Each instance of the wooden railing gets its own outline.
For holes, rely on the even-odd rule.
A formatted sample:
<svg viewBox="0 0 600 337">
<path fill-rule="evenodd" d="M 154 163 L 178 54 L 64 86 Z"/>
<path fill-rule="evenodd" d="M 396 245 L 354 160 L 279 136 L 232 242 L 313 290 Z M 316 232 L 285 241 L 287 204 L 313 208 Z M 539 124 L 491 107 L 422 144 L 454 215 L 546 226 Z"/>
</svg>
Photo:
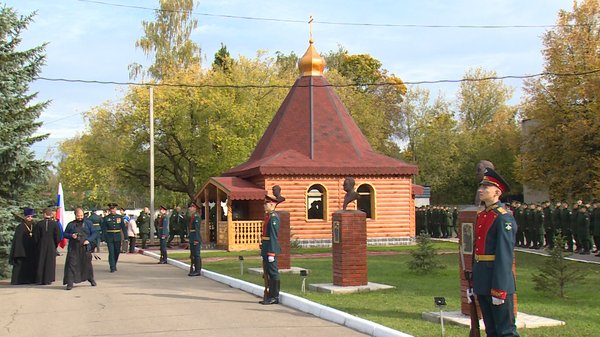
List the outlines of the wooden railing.
<svg viewBox="0 0 600 337">
<path fill-rule="evenodd" d="M 228 251 L 257 250 L 261 241 L 263 221 L 259 220 L 242 220 L 240 221 L 232 221 L 232 227 L 230 233 L 226 221 L 219 223 L 218 238 L 218 245 L 226 246 Z"/>
</svg>

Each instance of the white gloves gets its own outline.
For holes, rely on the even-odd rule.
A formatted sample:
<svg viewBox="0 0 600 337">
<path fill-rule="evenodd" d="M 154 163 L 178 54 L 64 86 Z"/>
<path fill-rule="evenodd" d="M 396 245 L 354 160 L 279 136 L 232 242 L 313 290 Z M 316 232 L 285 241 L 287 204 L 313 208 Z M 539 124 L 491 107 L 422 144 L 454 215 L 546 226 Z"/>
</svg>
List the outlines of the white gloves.
<svg viewBox="0 0 600 337">
<path fill-rule="evenodd" d="M 274 262 L 275 258 L 274 256 L 268 256 L 268 262 L 270 263 Z"/>
<path fill-rule="evenodd" d="M 499 305 L 504 304 L 505 300 L 494 297 L 492 297 L 492 304 L 495 305 Z"/>
<path fill-rule="evenodd" d="M 474 296 L 473 289 L 471 288 L 467 288 L 466 291 L 467 300 L 470 305 L 472 303 L 472 299 L 470 299 Z"/>
</svg>

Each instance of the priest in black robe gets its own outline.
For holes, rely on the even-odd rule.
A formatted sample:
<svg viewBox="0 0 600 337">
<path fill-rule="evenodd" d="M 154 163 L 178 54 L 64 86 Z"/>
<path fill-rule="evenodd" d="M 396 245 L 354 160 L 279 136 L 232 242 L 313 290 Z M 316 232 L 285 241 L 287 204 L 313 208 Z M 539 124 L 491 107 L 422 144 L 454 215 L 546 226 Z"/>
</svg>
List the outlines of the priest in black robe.
<svg viewBox="0 0 600 337">
<path fill-rule="evenodd" d="M 93 245 L 98 234 L 90 220 L 84 219 L 84 214 L 82 209 L 78 208 L 75 212 L 76 219 L 68 224 L 64 232 L 64 237 L 69 239 L 67 256 L 66 258 L 63 282 L 66 286 L 66 290 L 71 290 L 74 283 L 89 281 L 92 286 L 97 286 L 94 278 L 92 262 L 92 252 L 95 248 Z"/>
<path fill-rule="evenodd" d="M 44 219 L 36 223 L 34 227 L 34 237 L 37 243 L 38 255 L 36 279 L 36 284 L 48 285 L 55 281 L 56 267 L 56 250 L 58 245 L 61 240 L 61 235 L 59 227 L 59 223 L 52 219 L 53 212 L 51 208 L 46 208 L 43 213 Z"/>
<path fill-rule="evenodd" d="M 24 217 L 20 217 L 21 223 L 16 227 L 11 246 L 9 257 L 9 263 L 12 267 L 11 285 L 26 284 L 31 284 L 35 283 L 37 264 L 37 252 L 35 239 L 33 235 L 33 229 L 34 225 L 33 220 L 34 210 L 27 207 L 24 211 Z"/>
</svg>

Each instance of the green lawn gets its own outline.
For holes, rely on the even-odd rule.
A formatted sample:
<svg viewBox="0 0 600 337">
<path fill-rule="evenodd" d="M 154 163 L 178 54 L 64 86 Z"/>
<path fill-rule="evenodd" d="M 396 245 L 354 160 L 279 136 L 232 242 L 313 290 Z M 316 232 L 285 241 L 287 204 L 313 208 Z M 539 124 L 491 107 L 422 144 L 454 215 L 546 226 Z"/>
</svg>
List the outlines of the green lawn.
<svg viewBox="0 0 600 337">
<path fill-rule="evenodd" d="M 437 310 L 433 303 L 433 296 L 444 296 L 448 304 L 446 311 L 459 311 L 460 297 L 458 275 L 459 258 L 456 252 L 456 245 L 451 243 L 436 243 L 435 247 L 446 253 L 438 257 L 447 268 L 428 275 L 414 273 L 408 269 L 407 262 L 410 258 L 408 251 L 415 248 L 406 246 L 394 247 L 370 247 L 368 251 L 396 251 L 401 254 L 389 256 L 369 256 L 369 281 L 391 285 L 397 288 L 383 291 L 342 295 L 335 295 L 312 292 L 308 292 L 304 295 L 300 292 L 301 279 L 299 275 L 283 274 L 281 283 L 282 291 L 307 298 L 314 301 L 416 336 L 440 336 L 440 326 L 421 319 L 421 312 Z M 562 320 L 566 322 L 565 326 L 559 327 L 528 329 L 520 329 L 519 333 L 524 337 L 600 336 L 600 296 L 598 290 L 600 282 L 600 266 L 573 262 L 577 267 L 586 270 L 588 277 L 578 284 L 567 288 L 567 299 L 561 299 L 543 294 L 534 290 L 531 275 L 538 272 L 537 268 L 546 258 L 541 256 L 517 252 L 517 272 L 518 306 L 520 312 Z M 261 263 L 257 256 L 258 250 L 240 253 L 214 252 L 203 252 L 203 268 L 257 284 L 262 285 L 262 278 L 256 275 L 240 274 L 240 265 L 237 255 L 249 256 L 244 260 L 244 267 L 260 267 Z M 292 258 L 292 265 L 310 270 L 308 283 L 332 283 L 331 258 Z M 450 325 L 446 325 L 446 336 L 468 336 L 468 328 Z M 309 254 L 323 252 L 330 252 L 330 249 L 295 249 L 294 254 Z M 210 261 L 209 257 L 224 257 L 218 261 Z M 189 255 L 180 254 L 180 258 L 185 261 Z"/>
</svg>

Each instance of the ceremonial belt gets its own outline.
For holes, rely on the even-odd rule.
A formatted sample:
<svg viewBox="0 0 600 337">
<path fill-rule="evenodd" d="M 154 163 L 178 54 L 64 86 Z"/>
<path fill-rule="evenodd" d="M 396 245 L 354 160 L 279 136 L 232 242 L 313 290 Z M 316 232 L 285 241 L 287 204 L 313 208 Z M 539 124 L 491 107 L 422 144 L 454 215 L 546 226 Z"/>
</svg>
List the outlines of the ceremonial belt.
<svg viewBox="0 0 600 337">
<path fill-rule="evenodd" d="M 270 240 L 270 237 L 266 236 L 261 237 L 262 240 Z"/>
<path fill-rule="evenodd" d="M 190 233 L 195 232 L 197 231 L 195 230 L 189 230 Z"/>
<path fill-rule="evenodd" d="M 495 255 L 480 255 L 476 254 L 474 255 L 475 261 L 480 262 L 488 262 L 495 261 Z"/>
<path fill-rule="evenodd" d="M 94 223 L 93 226 L 101 226 L 99 223 L 97 224 Z"/>
<path fill-rule="evenodd" d="M 108 233 L 118 233 L 122 231 L 119 229 L 115 229 L 113 230 L 107 230 Z"/>
</svg>

